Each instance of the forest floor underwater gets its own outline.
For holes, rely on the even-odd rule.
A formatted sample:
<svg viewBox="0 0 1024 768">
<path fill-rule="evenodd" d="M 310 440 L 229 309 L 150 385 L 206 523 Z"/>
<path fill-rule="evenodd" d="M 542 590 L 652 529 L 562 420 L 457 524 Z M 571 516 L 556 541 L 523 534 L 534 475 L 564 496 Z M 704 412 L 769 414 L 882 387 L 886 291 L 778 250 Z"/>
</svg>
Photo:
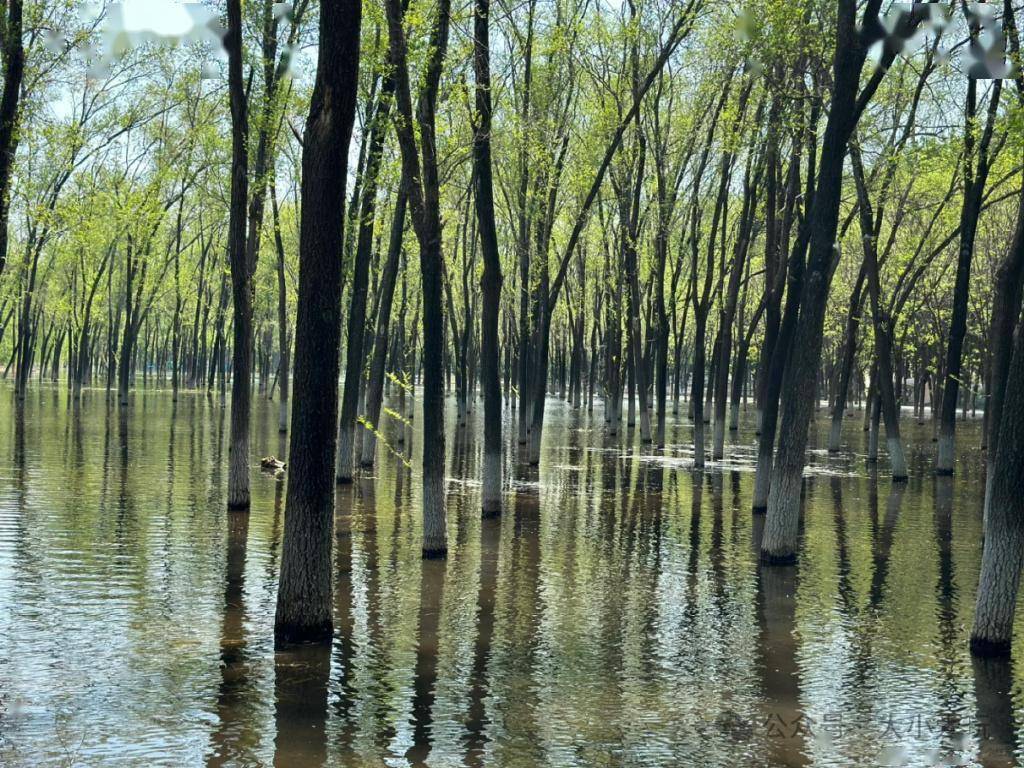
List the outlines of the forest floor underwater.
<svg viewBox="0 0 1024 768">
<path fill-rule="evenodd" d="M 727 441 L 727 458 L 698 473 L 692 467 L 692 428 L 684 412 L 670 418 L 664 451 L 641 445 L 636 429 L 608 435 L 599 402 L 591 414 L 550 397 L 539 470 L 517 463 L 513 411 L 506 407 L 503 515 L 481 519 L 482 404 L 477 402 L 467 427 L 455 428 L 454 400 L 448 400 L 448 559 L 422 560 L 418 425 L 385 427 L 375 467 L 337 489 L 333 643 L 274 653 L 273 630 L 286 478 L 258 471 L 260 456 L 286 454 L 288 440 L 277 433 L 276 403 L 254 400 L 252 508 L 247 514 L 226 511 L 227 410 L 205 394 L 139 390 L 126 410 L 100 390 L 87 390 L 79 407 L 69 409 L 63 389 L 33 389 L 20 409 L 7 388 L 0 398 L 0 765 L 561 766 L 852 766 L 1015 765 L 1021 756 L 1022 672 L 1012 661 L 972 661 L 968 643 L 981 555 L 984 472 L 980 419 L 959 422 L 956 476 L 935 477 L 933 427 L 903 414 L 910 481 L 892 485 L 884 452 L 877 466 L 868 465 L 862 412 L 845 419 L 842 452 L 827 454 L 828 417 L 824 406 L 812 426 L 797 566 L 761 567 L 756 552 L 764 517 L 750 513 L 756 451 L 752 410 Z"/>
</svg>

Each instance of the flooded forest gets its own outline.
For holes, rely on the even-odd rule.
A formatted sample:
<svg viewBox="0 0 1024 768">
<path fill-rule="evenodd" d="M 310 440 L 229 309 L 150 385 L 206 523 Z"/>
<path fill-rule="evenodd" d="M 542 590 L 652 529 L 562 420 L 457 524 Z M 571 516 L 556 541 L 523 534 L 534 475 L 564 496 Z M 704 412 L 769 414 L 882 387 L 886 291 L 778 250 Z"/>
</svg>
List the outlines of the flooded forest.
<svg viewBox="0 0 1024 768">
<path fill-rule="evenodd" d="M 1019 1 L 898 3 L 890 0 L 101 0 L 0 0 L 0 766 L 466 766 L 472 767 L 1024 766 L 1024 612 L 1017 612 L 1024 548 L 1024 86 Z"/>
</svg>

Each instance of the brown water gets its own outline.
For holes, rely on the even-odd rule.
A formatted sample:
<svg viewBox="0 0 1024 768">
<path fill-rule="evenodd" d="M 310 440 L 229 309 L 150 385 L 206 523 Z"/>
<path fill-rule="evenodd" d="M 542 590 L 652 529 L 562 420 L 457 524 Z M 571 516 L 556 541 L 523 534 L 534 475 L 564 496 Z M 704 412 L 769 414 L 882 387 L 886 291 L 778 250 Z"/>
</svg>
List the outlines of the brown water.
<svg viewBox="0 0 1024 768">
<path fill-rule="evenodd" d="M 847 451 L 834 458 L 815 448 L 807 477 L 801 562 L 796 568 L 760 569 L 755 545 L 763 519 L 750 514 L 754 438 L 748 428 L 730 442 L 731 459 L 700 474 L 690 470 L 690 429 L 682 416 L 671 426 L 665 455 L 641 455 L 632 430 L 619 440 L 606 436 L 599 406 L 592 417 L 551 400 L 540 472 L 507 463 L 512 481 L 503 518 L 482 521 L 478 513 L 481 424 L 449 435 L 449 558 L 444 562 L 421 561 L 418 460 L 391 454 L 379 460 L 376 473 L 338 491 L 335 584 L 335 636 L 332 647 L 274 654 L 271 638 L 282 521 L 283 483 L 254 470 L 252 514 L 225 512 L 226 418 L 216 400 L 188 394 L 175 407 L 166 393 L 140 392 L 126 415 L 108 404 L 102 392 L 87 392 L 80 411 L 67 409 L 62 391 L 34 391 L 19 417 L 8 390 L 0 391 L 0 765 L 470 766 L 1011 765 L 1020 752 L 1021 673 L 1006 663 L 973 664 L 966 650 L 980 557 L 982 474 L 978 422 L 963 423 L 956 481 L 930 476 L 931 427 L 905 424 L 913 477 L 901 488 L 866 466 L 860 416 L 846 422 Z M 254 456 L 282 452 L 273 405 L 260 400 L 254 413 Z M 826 426 L 822 411 L 812 445 L 823 446 Z"/>
</svg>

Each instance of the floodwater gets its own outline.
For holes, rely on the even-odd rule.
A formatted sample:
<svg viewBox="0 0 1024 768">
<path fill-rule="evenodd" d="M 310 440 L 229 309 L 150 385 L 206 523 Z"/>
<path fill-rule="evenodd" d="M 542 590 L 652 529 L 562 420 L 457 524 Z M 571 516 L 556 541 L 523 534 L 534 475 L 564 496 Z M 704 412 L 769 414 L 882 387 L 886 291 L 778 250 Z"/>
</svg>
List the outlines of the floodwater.
<svg viewBox="0 0 1024 768">
<path fill-rule="evenodd" d="M 1012 765 L 1020 756 L 1022 674 L 1009 663 L 972 663 L 967 644 L 980 561 L 982 469 L 978 421 L 962 423 L 956 481 L 930 475 L 931 427 L 905 423 L 912 479 L 900 487 L 866 465 L 862 415 L 846 420 L 844 453 L 830 458 L 823 450 L 827 419 L 819 413 L 807 478 L 800 564 L 784 568 L 759 568 L 755 546 L 764 519 L 750 514 L 754 438 L 748 425 L 729 441 L 730 460 L 697 474 L 690 468 L 690 429 L 684 415 L 672 421 L 666 453 L 637 450 L 635 431 L 607 437 L 599 404 L 591 416 L 550 399 L 540 473 L 507 461 L 511 481 L 502 518 L 482 521 L 479 514 L 480 412 L 463 431 L 449 425 L 449 558 L 444 562 L 421 561 L 418 459 L 404 456 L 395 426 L 384 430 L 395 452 L 384 453 L 374 474 L 338 490 L 335 553 L 335 636 L 331 648 L 273 652 L 272 628 L 283 519 L 283 483 L 254 469 L 251 514 L 225 511 L 227 418 L 215 398 L 141 391 L 125 414 L 97 391 L 86 392 L 80 410 L 67 409 L 63 390 L 33 391 L 19 416 L 9 389 L 0 391 L 0 764 L 7 766 L 473 766 Z M 276 431 L 276 405 L 259 399 L 254 412 L 253 457 L 285 450 Z"/>
</svg>

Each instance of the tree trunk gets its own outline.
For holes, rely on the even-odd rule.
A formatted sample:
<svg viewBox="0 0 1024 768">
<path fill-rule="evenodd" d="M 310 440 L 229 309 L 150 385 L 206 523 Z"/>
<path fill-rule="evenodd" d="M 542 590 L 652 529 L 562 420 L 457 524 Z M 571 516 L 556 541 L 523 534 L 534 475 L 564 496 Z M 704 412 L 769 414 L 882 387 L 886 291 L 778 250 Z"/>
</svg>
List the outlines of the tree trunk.
<svg viewBox="0 0 1024 768">
<path fill-rule="evenodd" d="M 703 394 L 706 363 L 706 320 L 703 312 L 695 308 L 695 340 L 691 395 L 691 404 L 693 408 L 694 466 L 702 469 L 705 465 L 705 443 L 704 428 L 705 424 L 703 416 L 704 404 Z"/>
<path fill-rule="evenodd" d="M 959 398 L 963 345 L 966 336 L 970 278 L 978 222 L 989 170 L 988 146 L 991 140 L 999 98 L 1001 82 L 996 79 L 990 99 L 987 123 L 979 144 L 975 149 L 976 115 L 976 80 L 968 79 L 966 100 L 965 173 L 965 188 L 960 220 L 960 239 L 947 350 L 940 417 L 936 473 L 942 475 L 953 475 L 955 459 L 955 430 L 957 403 Z M 976 168 L 973 161 L 976 150 L 978 158 Z"/>
<path fill-rule="evenodd" d="M 355 253 L 348 328 L 344 387 L 339 420 L 336 480 L 339 484 L 352 482 L 354 458 L 354 442 L 360 390 L 363 383 L 364 362 L 364 334 L 370 261 L 372 254 L 378 180 L 382 162 L 384 144 L 388 129 L 394 83 L 390 76 L 384 81 L 370 130 L 367 163 L 364 171 L 358 220 L 359 224 Z"/>
<path fill-rule="evenodd" d="M 392 220 L 388 255 L 381 281 L 372 361 L 365 401 L 365 416 L 368 427 L 364 431 L 361 455 L 361 467 L 373 467 L 377 433 L 381 430 L 380 413 L 383 399 L 389 337 L 389 325 L 394 292 L 400 261 L 406 209 L 407 179 L 403 178 L 400 183 Z"/>
<path fill-rule="evenodd" d="M 904 481 L 908 479 L 905 456 L 900 433 L 899 414 L 894 388 L 892 353 L 892 326 L 889 318 L 882 315 L 880 295 L 880 282 L 878 258 L 875 240 L 875 223 L 859 153 L 856 149 L 851 153 L 858 196 L 858 205 L 864 251 L 864 267 L 867 277 L 873 324 L 878 377 L 878 390 L 886 431 L 892 477 L 893 481 Z"/>
<path fill-rule="evenodd" d="M 413 129 L 413 113 L 402 12 L 399 0 L 385 0 L 391 57 L 396 83 L 396 98 L 400 119 L 396 123 L 404 173 L 410 181 L 408 200 L 415 231 L 420 245 L 423 312 L 423 501 L 424 527 L 422 551 L 425 558 L 445 557 L 447 553 L 446 515 L 444 404 L 444 379 L 441 365 L 445 350 L 442 232 L 440 212 L 440 185 L 436 152 L 435 109 L 441 68 L 448 42 L 450 0 L 440 0 L 430 39 L 430 55 L 425 65 L 419 99 L 418 118 L 421 140 L 422 166 Z"/>
<path fill-rule="evenodd" d="M 484 515 L 500 514 L 501 508 L 502 468 L 502 442 L 501 429 L 502 407 L 499 374 L 499 336 L 498 331 L 502 278 L 494 208 L 491 160 L 491 117 L 492 113 L 489 47 L 489 0 L 476 0 L 474 18 L 474 68 L 476 83 L 476 127 L 473 146 L 476 183 L 476 208 L 484 266 L 481 278 L 482 305 L 481 350 L 482 383 L 484 398 L 484 455 L 482 493 L 482 511 Z"/>
<path fill-rule="evenodd" d="M 4 272 L 8 243 L 8 227 L 10 204 L 10 190 L 15 156 L 19 138 L 17 128 L 21 87 L 24 72 L 25 56 L 23 40 L 23 0 L 10 0 L 4 34 L 6 42 L 3 92 L 0 98 L 0 274 Z"/>
<path fill-rule="evenodd" d="M 849 385 L 857 353 L 857 339 L 861 318 L 863 282 L 866 274 L 862 265 L 849 304 L 844 336 L 843 355 L 836 394 L 834 399 L 830 435 L 827 449 L 829 453 L 837 453 L 840 449 L 842 426 L 848 399 Z"/>
<path fill-rule="evenodd" d="M 988 398 L 985 409 L 986 433 L 986 488 L 984 508 L 986 518 L 990 507 L 992 481 L 995 475 L 994 460 L 998 450 L 1003 405 L 1006 395 L 1008 369 L 1012 358 L 1013 334 L 1020 314 L 1024 279 L 1024 189 L 1019 200 L 1015 230 L 1008 251 L 999 264 L 996 271 L 993 303 L 988 342 L 991 346 L 989 371 Z"/>
<path fill-rule="evenodd" d="M 985 519 L 985 535 L 980 578 L 970 645 L 975 655 L 1009 655 L 1021 570 L 1024 563 L 1024 516 L 1020 500 L 1024 497 L 1024 331 L 1018 324 L 1012 357 L 1006 379 L 1005 399 L 1002 405 L 996 458 L 992 464 L 992 476 L 988 510 Z"/>
<path fill-rule="evenodd" d="M 842 187 L 842 173 L 848 140 L 856 124 L 857 88 L 866 54 L 859 36 L 856 20 L 856 4 L 851 0 L 841 0 L 840 4 L 834 65 L 833 96 L 825 131 L 815 193 L 808 219 L 810 240 L 807 269 L 800 294 L 800 312 L 796 321 L 789 359 L 783 378 L 779 443 L 773 461 L 766 522 L 760 557 L 767 563 L 792 563 L 796 558 L 802 480 L 809 425 L 813 411 L 817 369 L 820 362 L 824 319 L 832 273 Z"/>
<path fill-rule="evenodd" d="M 278 310 L 279 359 L 277 376 L 279 389 L 279 406 L 278 433 L 283 434 L 288 431 L 288 412 L 290 400 L 290 337 L 288 323 L 287 290 L 285 262 L 285 252 L 281 232 L 275 180 L 272 173 L 270 185 L 275 248 L 277 256 Z"/>
<path fill-rule="evenodd" d="M 290 440 L 284 539 L 275 622 L 276 646 L 305 641 L 329 642 L 332 634 L 331 552 L 333 539 L 335 426 L 337 413 L 341 303 L 341 271 L 337 263 L 344 241 L 345 178 L 357 95 L 361 9 L 360 0 L 343 0 L 321 5 L 318 68 L 305 133 L 302 162 L 299 281 L 295 352 L 295 399 Z"/>
<path fill-rule="evenodd" d="M 786 271 L 788 296 L 767 368 L 758 373 L 764 379 L 758 439 L 758 457 L 753 498 L 753 512 L 763 512 L 767 510 L 771 486 L 780 399 L 786 370 L 790 362 L 790 352 L 799 310 L 800 298 L 804 277 L 807 231 L 803 230 L 798 236 L 798 241 L 791 250 Z"/>
<path fill-rule="evenodd" d="M 231 193 L 230 197 L 228 243 L 232 289 L 233 317 L 232 396 L 230 430 L 228 489 L 228 509 L 246 509 L 250 506 L 249 468 L 250 398 L 253 333 L 252 325 L 253 299 L 252 266 L 249 262 L 246 244 L 246 209 L 248 198 L 248 119 L 247 98 L 243 76 L 242 14 L 240 0 L 227 0 L 228 30 L 223 42 L 228 54 L 229 92 L 232 134 Z"/>
<path fill-rule="evenodd" d="M 744 272 L 757 202 L 756 191 L 760 181 L 759 173 L 752 179 L 749 165 L 745 173 L 744 200 L 725 299 L 719 318 L 719 346 L 717 358 L 717 374 L 714 381 L 714 410 L 712 459 L 717 460 L 723 459 L 726 428 L 729 366 L 732 359 L 733 340 L 733 325 L 737 309 L 741 279 Z M 738 369 L 733 372 L 734 379 L 739 379 L 741 373 Z"/>
</svg>

